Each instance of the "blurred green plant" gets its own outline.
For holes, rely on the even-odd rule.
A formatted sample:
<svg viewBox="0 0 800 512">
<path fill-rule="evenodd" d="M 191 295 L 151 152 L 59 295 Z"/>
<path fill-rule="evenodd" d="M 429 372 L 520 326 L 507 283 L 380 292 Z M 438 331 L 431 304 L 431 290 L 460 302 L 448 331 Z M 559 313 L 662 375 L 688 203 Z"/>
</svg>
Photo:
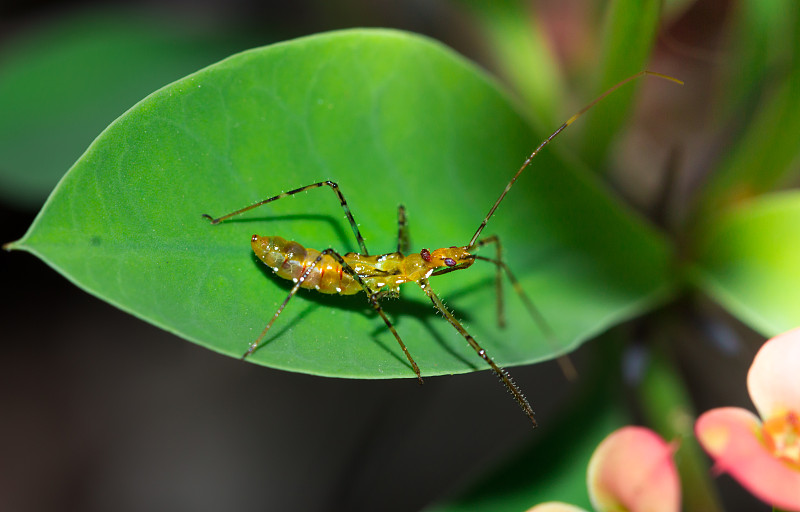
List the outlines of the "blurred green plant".
<svg viewBox="0 0 800 512">
<path fill-rule="evenodd" d="M 105 13 L 91 11 L 45 24 L 5 40 L 0 50 L 0 199 L 23 209 L 38 210 L 63 175 L 103 128 L 145 95 L 162 86 L 250 44 L 241 37 L 212 36 L 186 22 L 167 21 L 144 12 L 109 11 Z"/>
<path fill-rule="evenodd" d="M 85 290 L 141 318 L 213 350 L 239 357 L 288 293 L 288 284 L 274 278 L 251 254 L 248 241 L 253 232 L 281 235 L 315 248 L 357 249 L 336 200 L 325 189 L 293 198 L 217 226 L 208 225 L 201 213 L 222 214 L 286 190 L 329 178 L 339 183 L 372 253 L 392 251 L 396 245 L 396 204 L 406 204 L 414 248 L 464 245 L 526 154 L 575 109 L 566 105 L 565 79 L 538 23 L 522 2 L 464 3 L 487 42 L 499 70 L 527 108 L 476 67 L 436 42 L 388 30 L 354 30 L 317 35 L 237 54 L 150 94 L 104 130 L 59 184 L 25 236 L 7 247 L 32 252 Z M 800 275 L 794 262 L 800 245 L 800 194 L 778 190 L 797 178 L 800 146 L 796 144 L 800 74 L 800 8 L 788 0 L 771 2 L 784 13 L 774 32 L 764 27 L 771 15 L 754 1 L 742 1 L 731 25 L 731 39 L 741 45 L 752 40 L 770 56 L 766 61 L 749 51 L 732 51 L 720 82 L 736 86 L 716 96 L 719 130 L 733 133 L 717 162 L 709 163 L 707 184 L 690 201 L 694 208 L 668 237 L 627 206 L 601 179 L 613 170 L 610 157 L 642 80 L 590 112 L 578 134 L 554 143 L 536 159 L 491 220 L 487 232 L 501 235 L 509 264 L 562 343 L 555 347 L 539 332 L 512 291 L 506 290 L 509 327 L 497 329 L 492 266 L 437 278 L 432 284 L 498 362 L 510 366 L 554 358 L 616 325 L 702 292 L 765 336 L 771 336 L 800 324 Z M 396 344 L 362 298 L 301 293 L 293 300 L 252 361 L 273 367 L 328 376 L 367 378 L 415 377 Z M 559 451 L 543 473 L 540 454 L 559 439 L 546 434 L 529 456 L 513 458 L 514 485 L 469 491 L 439 509 L 515 510 L 541 499 L 561 499 L 546 489 L 573 489 L 596 440 L 630 420 L 615 400 L 604 412 L 584 414 L 578 421 L 586 436 L 575 451 Z M 659 2 L 610 1 L 597 31 L 600 58 L 586 102 L 610 84 L 647 66 L 659 32 Z M 409 286 L 403 300 L 385 304 L 425 376 L 485 369 L 456 332 L 434 314 L 422 293 Z M 683 433 L 669 414 L 692 415 L 682 383 L 669 361 L 669 344 L 661 344 L 639 395 L 648 422 L 668 438 Z M 684 504 L 717 507 L 708 480 L 697 477 Z M 707 462 L 693 449 L 684 451 L 679 466 L 699 475 Z M 507 483 L 508 466 L 486 481 Z M 670 2 L 671 12 L 682 12 L 686 2 Z M 619 370 L 606 362 L 605 379 Z"/>
</svg>

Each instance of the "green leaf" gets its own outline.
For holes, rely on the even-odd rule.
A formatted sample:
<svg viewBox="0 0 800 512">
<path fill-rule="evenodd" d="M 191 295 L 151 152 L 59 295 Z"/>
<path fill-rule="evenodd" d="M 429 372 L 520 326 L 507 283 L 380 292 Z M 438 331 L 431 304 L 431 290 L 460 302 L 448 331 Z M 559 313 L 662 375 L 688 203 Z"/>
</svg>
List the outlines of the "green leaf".
<svg viewBox="0 0 800 512">
<path fill-rule="evenodd" d="M 791 36 L 772 44 L 780 47 L 781 53 L 787 53 L 785 66 L 780 66 L 779 79 L 773 81 L 754 115 L 739 138 L 733 142 L 703 192 L 703 198 L 700 203 L 701 216 L 711 215 L 730 204 L 772 190 L 777 186 L 789 183 L 800 173 L 800 148 L 797 135 L 800 131 L 800 75 L 800 6 L 794 1 L 780 12 L 782 19 L 789 24 Z M 761 27 L 763 31 L 776 31 L 776 26 Z M 741 80 L 751 82 L 754 78 L 742 76 Z M 762 25 L 764 16 L 759 16 Z"/>
<path fill-rule="evenodd" d="M 557 126 L 562 120 L 558 107 L 564 103 L 564 84 L 554 56 L 547 41 L 542 25 L 531 11 L 529 3 L 518 0 L 508 0 L 487 2 L 479 1 L 464 1 L 475 14 L 476 21 L 483 30 L 484 36 L 503 77 L 511 83 L 524 104 L 540 127 Z"/>
<path fill-rule="evenodd" d="M 61 182 L 24 238 L 11 246 L 33 252 L 84 289 L 152 323 L 219 352 L 239 357 L 286 297 L 290 283 L 277 278 L 250 253 L 252 233 L 279 235 L 320 250 L 331 246 L 343 252 L 357 249 L 337 199 L 326 187 L 274 203 L 217 225 L 210 225 L 200 214 L 221 215 L 277 193 L 326 179 L 338 181 L 372 253 L 393 252 L 397 244 L 396 204 L 406 204 L 414 249 L 466 244 L 526 154 L 544 137 L 531 132 L 496 85 L 471 64 L 435 42 L 405 33 L 382 30 L 354 30 L 317 35 L 238 54 L 159 90 L 135 106 L 102 133 Z M 541 334 L 509 286 L 505 298 L 510 326 L 497 329 L 492 265 L 481 261 L 468 270 L 435 278 L 433 286 L 487 350 L 500 364 L 515 365 L 551 358 L 599 332 L 654 305 L 672 286 L 668 243 L 614 201 L 595 181 L 564 163 L 548 147 L 509 194 L 484 232 L 502 237 L 507 261 L 557 334 L 562 346 L 556 347 Z M 368 306 L 363 294 L 346 297 L 302 291 L 291 301 L 252 360 L 273 367 L 324 375 L 367 378 L 414 377 L 394 338 Z M 404 300 L 385 302 L 385 307 L 425 375 L 446 374 L 485 368 L 465 342 L 435 311 L 420 289 L 411 283 L 403 288 Z"/>
<path fill-rule="evenodd" d="M 609 3 L 605 21 L 599 82 L 594 94 L 598 94 L 612 86 L 621 80 L 646 68 L 658 33 L 661 4 L 661 0 L 614 0 Z M 618 134 L 627 117 L 634 98 L 635 88 L 631 87 L 620 91 L 595 107 L 597 111 L 586 123 L 582 153 L 584 160 L 598 172 L 604 171 L 602 165 L 610 145 Z"/>
<path fill-rule="evenodd" d="M 173 22 L 155 22 L 144 13 L 109 12 L 102 15 L 96 14 L 77 16 L 46 25 L 6 42 L 0 57 L 0 196 L 4 201 L 32 210 L 39 207 L 67 169 L 101 130 L 142 96 L 200 67 L 224 57 L 242 43 L 230 38 L 226 40 L 212 38 L 186 25 Z"/>
<path fill-rule="evenodd" d="M 700 286 L 732 313 L 769 338 L 800 324 L 800 266 L 797 261 L 800 250 L 800 192 L 795 191 L 764 196 L 740 208 L 730 210 L 715 222 L 698 239 L 702 240 L 702 246 L 698 248 L 697 264 L 695 274 Z"/>
<path fill-rule="evenodd" d="M 769 89 L 774 81 L 776 72 L 786 68 L 788 63 L 792 61 L 793 45 L 786 43 L 795 40 L 796 9 L 794 0 L 742 0 L 732 11 L 727 30 L 728 47 L 724 64 L 724 87 L 720 88 L 715 98 L 726 116 L 742 121 L 742 109 L 748 107 L 760 110 L 754 100 L 762 93 L 764 88 Z"/>
</svg>

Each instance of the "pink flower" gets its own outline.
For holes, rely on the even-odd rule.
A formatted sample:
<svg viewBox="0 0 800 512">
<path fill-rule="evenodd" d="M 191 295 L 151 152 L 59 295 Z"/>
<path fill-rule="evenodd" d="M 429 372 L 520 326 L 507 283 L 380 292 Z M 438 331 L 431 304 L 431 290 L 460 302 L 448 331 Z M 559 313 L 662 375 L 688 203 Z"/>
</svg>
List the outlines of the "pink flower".
<svg viewBox="0 0 800 512">
<path fill-rule="evenodd" d="M 700 416 L 695 425 L 696 436 L 715 462 L 715 470 L 728 473 L 758 498 L 776 507 L 791 510 L 800 510 L 800 327 L 768 340 L 757 353 L 748 374 L 747 383 L 750 396 L 763 422 L 750 411 L 732 407 L 713 409 Z"/>
<path fill-rule="evenodd" d="M 585 510 L 573 505 L 568 504 L 560 502 L 549 502 L 535 506 L 526 512 L 586 512 Z"/>
<path fill-rule="evenodd" d="M 679 478 L 672 456 L 674 448 L 649 429 L 631 426 L 622 428 L 612 433 L 597 447 L 589 463 L 587 474 L 587 483 L 592 504 L 598 512 L 609 512 L 623 510 L 631 512 L 679 512 L 681 500 Z M 580 508 L 557 502 L 550 502 L 534 507 L 527 512 L 583 512 Z"/>
</svg>

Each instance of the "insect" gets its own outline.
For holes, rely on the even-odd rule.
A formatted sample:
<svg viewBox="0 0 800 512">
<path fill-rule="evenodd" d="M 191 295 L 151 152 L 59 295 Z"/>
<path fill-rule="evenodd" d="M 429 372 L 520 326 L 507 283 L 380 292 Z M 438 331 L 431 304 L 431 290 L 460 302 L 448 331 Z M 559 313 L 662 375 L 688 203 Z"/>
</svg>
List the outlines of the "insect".
<svg viewBox="0 0 800 512">
<path fill-rule="evenodd" d="M 400 285 L 413 282 L 419 286 L 435 307 L 497 375 L 535 427 L 537 423 L 532 407 L 509 373 L 495 362 L 445 305 L 430 285 L 430 278 L 469 268 L 478 260 L 495 265 L 498 296 L 498 323 L 504 324 L 501 289 L 503 273 L 507 277 L 535 321 L 550 339 L 554 339 L 554 335 L 503 259 L 501 242 L 496 235 L 480 238 L 484 228 L 516 181 L 537 154 L 560 133 L 598 102 L 623 85 L 646 74 L 682 84 L 680 80 L 656 72 L 642 71 L 621 81 L 603 93 L 570 118 L 542 142 L 525 160 L 490 209 L 467 244 L 409 253 L 409 239 L 404 206 L 398 208 L 398 243 L 396 252 L 370 256 L 365 243 L 339 185 L 332 181 L 317 182 L 271 197 L 217 218 L 204 213 L 203 217 L 215 224 L 271 202 L 306 191 L 327 186 L 335 193 L 351 226 L 361 252 L 342 254 L 331 248 L 320 251 L 306 247 L 278 236 L 252 236 L 251 243 L 254 254 L 280 277 L 294 282 L 294 286 L 255 341 L 250 344 L 242 359 L 246 358 L 256 350 L 284 309 L 300 288 L 312 289 L 322 293 L 348 295 L 364 292 L 370 305 L 382 319 L 398 343 L 420 383 L 422 379 L 420 370 L 400 336 L 381 306 L 382 299 L 400 296 Z M 495 257 L 491 258 L 476 254 L 480 249 L 491 245 L 495 247 Z"/>
</svg>

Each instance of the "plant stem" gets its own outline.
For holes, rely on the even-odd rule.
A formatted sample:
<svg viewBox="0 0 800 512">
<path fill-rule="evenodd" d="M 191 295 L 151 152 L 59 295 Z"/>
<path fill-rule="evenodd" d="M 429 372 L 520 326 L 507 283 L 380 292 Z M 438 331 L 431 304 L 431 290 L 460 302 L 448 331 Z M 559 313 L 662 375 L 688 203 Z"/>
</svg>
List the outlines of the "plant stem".
<svg viewBox="0 0 800 512">
<path fill-rule="evenodd" d="M 712 483 L 707 460 L 694 435 L 693 428 L 695 417 L 687 391 L 673 363 L 662 350 L 653 351 L 647 368 L 637 389 L 639 404 L 646 423 L 650 425 L 667 440 L 673 439 L 679 442 L 676 458 L 682 489 L 684 511 L 722 512 L 718 496 Z"/>
</svg>

